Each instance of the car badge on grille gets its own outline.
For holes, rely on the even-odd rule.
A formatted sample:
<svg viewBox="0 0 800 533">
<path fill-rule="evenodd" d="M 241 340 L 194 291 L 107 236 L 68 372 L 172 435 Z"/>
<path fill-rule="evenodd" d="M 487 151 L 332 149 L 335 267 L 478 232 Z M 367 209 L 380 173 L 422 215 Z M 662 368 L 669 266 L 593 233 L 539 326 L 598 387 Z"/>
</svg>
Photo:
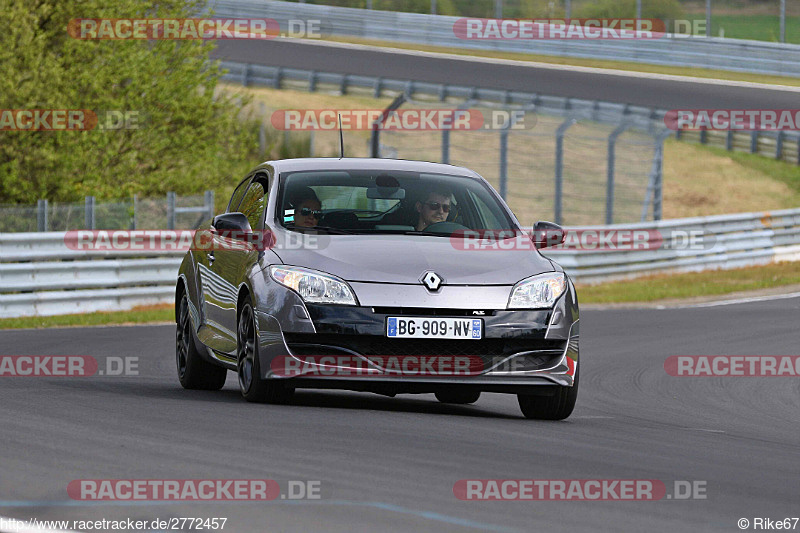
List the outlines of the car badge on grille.
<svg viewBox="0 0 800 533">
<path fill-rule="evenodd" d="M 443 280 L 439 275 L 432 271 L 426 271 L 420 281 L 431 291 L 437 291 L 440 287 L 443 281 Z"/>
</svg>

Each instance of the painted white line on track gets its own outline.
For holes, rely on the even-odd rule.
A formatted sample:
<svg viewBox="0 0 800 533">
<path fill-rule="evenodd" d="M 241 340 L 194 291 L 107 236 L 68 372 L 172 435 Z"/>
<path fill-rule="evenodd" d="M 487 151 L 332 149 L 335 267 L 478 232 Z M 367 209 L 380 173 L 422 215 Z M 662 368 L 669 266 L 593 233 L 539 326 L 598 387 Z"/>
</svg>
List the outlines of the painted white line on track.
<svg viewBox="0 0 800 533">
<path fill-rule="evenodd" d="M 800 93 L 800 87 L 793 86 L 708 78 L 621 70 L 545 63 L 540 62 L 471 56 L 448 53 L 423 51 L 359 44 L 305 39 L 296 38 L 291 41 L 306 45 L 336 47 L 354 50 L 361 50 L 400 55 L 416 56 L 472 62 L 533 68 L 588 73 L 602 75 L 637 78 L 700 84 L 737 87 L 786 92 Z"/>
<path fill-rule="evenodd" d="M 776 300 L 796 298 L 800 297 L 800 292 L 793 292 L 795 293 L 744 298 L 701 303 L 676 306 L 657 306 L 656 309 L 673 309 L 696 308 L 702 308 L 732 305 L 756 302 Z"/>
</svg>

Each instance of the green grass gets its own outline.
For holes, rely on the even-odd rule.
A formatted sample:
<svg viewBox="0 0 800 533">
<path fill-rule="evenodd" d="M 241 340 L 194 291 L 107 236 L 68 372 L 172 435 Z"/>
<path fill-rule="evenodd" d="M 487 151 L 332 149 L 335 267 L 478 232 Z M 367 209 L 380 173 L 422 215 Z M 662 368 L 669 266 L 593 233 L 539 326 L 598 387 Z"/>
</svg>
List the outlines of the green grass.
<svg viewBox="0 0 800 533">
<path fill-rule="evenodd" d="M 781 161 L 761 155 L 742 152 L 729 152 L 720 148 L 712 147 L 708 147 L 713 154 L 720 155 L 725 154 L 736 162 L 751 170 L 765 174 L 775 180 L 785 184 L 796 193 L 800 193 L 800 166 Z"/>
<path fill-rule="evenodd" d="M 136 309 L 128 311 L 108 312 L 100 312 L 81 314 L 40 317 L 25 317 L 0 319 L 0 329 L 43 328 L 56 327 L 114 325 L 151 323 L 158 322 L 174 322 L 174 310 L 172 305 Z"/>
<path fill-rule="evenodd" d="M 712 36 L 718 36 L 720 28 L 724 28 L 724 37 L 729 38 L 745 39 L 778 42 L 780 34 L 778 15 L 761 15 L 757 14 L 741 15 L 712 15 Z M 786 16 L 786 42 L 800 45 L 800 17 L 794 17 Z"/>
<path fill-rule="evenodd" d="M 651 276 L 634 280 L 612 282 L 595 285 L 577 285 L 579 303 L 593 304 L 638 302 L 654 302 L 667 299 L 681 299 L 706 296 L 716 296 L 742 291 L 758 290 L 788 285 L 800 284 L 800 270 L 796 263 L 787 262 L 763 266 L 729 270 L 721 270 L 684 274 Z"/>
</svg>

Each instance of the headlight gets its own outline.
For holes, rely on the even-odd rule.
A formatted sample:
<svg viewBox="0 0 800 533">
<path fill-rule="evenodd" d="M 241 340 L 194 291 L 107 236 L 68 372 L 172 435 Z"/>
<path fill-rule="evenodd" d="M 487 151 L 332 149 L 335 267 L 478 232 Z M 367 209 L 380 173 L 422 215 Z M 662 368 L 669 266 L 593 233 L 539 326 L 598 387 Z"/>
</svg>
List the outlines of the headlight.
<svg viewBox="0 0 800 533">
<path fill-rule="evenodd" d="M 527 278 L 517 283 L 513 289 L 509 300 L 508 307 L 518 309 L 549 308 L 553 306 L 555 302 L 564 292 L 566 288 L 566 278 L 564 274 L 560 272 L 553 272 Z"/>
<path fill-rule="evenodd" d="M 334 276 L 302 267 L 284 266 L 270 266 L 270 273 L 277 282 L 299 293 L 304 301 L 310 303 L 316 303 L 350 305 L 357 305 L 354 293 L 346 282 Z"/>
</svg>

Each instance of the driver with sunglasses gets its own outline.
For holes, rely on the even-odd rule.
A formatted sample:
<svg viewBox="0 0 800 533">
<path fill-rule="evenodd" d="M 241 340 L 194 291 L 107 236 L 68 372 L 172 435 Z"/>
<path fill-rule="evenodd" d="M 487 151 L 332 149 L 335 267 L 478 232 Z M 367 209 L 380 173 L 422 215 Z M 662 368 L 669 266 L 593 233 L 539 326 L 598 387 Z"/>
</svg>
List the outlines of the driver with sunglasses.
<svg viewBox="0 0 800 533">
<path fill-rule="evenodd" d="M 451 207 L 451 196 L 449 191 L 443 190 L 434 190 L 428 192 L 427 196 L 424 201 L 416 203 L 416 210 L 419 214 L 419 218 L 416 227 L 416 231 L 423 231 L 429 226 L 433 224 L 446 221 L 449 215 Z"/>
<path fill-rule="evenodd" d="M 317 226 L 322 213 L 321 208 L 321 202 L 318 198 L 313 189 L 306 187 L 294 195 L 290 203 L 294 208 L 293 223 L 295 227 L 299 227 L 312 228 Z"/>
</svg>

